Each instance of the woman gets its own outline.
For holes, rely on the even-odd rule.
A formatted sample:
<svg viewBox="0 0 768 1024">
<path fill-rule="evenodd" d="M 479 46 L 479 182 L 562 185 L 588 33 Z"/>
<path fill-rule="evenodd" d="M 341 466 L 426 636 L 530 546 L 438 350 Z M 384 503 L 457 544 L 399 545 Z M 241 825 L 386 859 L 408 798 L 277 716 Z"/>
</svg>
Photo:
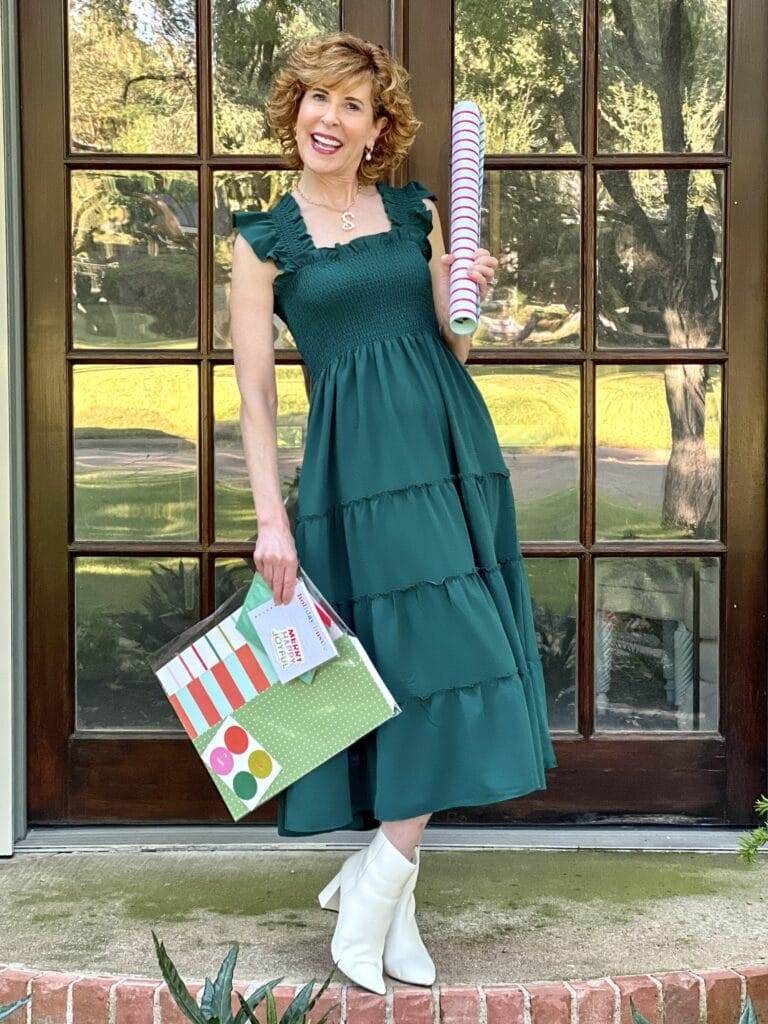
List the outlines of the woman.
<svg viewBox="0 0 768 1024">
<path fill-rule="evenodd" d="M 383 49 L 345 32 L 298 45 L 273 85 L 266 114 L 300 181 L 269 210 L 236 212 L 231 295 L 232 334 L 244 449 L 259 523 L 253 561 L 279 602 L 291 600 L 300 564 L 360 638 L 402 712 L 286 789 L 278 797 L 278 834 L 291 835 L 378 828 L 370 844 L 351 855 L 318 897 L 322 907 L 340 911 L 330 949 L 335 962 L 354 982 L 384 994 L 383 970 L 402 981 L 431 986 L 436 970 L 416 926 L 414 895 L 422 832 L 434 810 L 498 802 L 546 788 L 544 769 L 555 767 L 527 579 L 517 536 L 511 484 L 487 407 L 464 365 L 471 340 L 454 334 L 447 325 L 450 254 L 446 254 L 434 193 L 417 180 L 395 188 L 385 178 L 406 156 L 418 128 L 406 87 L 408 72 Z M 292 332 L 313 381 L 293 537 L 281 498 L 276 449 L 273 312 L 277 312 Z M 470 274 L 484 297 L 499 260 L 478 248 Z"/>
</svg>

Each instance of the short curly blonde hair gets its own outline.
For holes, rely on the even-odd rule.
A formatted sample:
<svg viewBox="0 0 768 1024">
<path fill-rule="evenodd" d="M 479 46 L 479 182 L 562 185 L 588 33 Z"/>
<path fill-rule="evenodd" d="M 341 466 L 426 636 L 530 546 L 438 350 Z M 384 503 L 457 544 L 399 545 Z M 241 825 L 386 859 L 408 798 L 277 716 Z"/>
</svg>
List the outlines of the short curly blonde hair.
<svg viewBox="0 0 768 1024">
<path fill-rule="evenodd" d="M 303 168 L 294 133 L 299 106 L 306 90 L 318 86 L 332 87 L 345 80 L 370 74 L 373 121 L 384 115 L 387 120 L 376 141 L 370 160 L 362 159 L 358 172 L 361 186 L 374 183 L 399 166 L 406 156 L 423 122 L 415 118 L 407 85 L 410 77 L 407 69 L 381 46 L 342 30 L 322 37 L 313 37 L 296 45 L 283 68 L 276 75 L 266 105 L 267 120 L 288 158 L 291 170 Z"/>
</svg>

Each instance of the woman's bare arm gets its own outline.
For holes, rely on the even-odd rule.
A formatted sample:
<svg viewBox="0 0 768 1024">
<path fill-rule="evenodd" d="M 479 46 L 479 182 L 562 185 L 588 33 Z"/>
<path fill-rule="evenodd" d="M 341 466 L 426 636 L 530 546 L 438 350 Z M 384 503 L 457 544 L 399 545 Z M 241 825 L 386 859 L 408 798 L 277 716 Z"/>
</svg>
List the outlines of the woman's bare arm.
<svg viewBox="0 0 768 1024">
<path fill-rule="evenodd" d="M 281 492 L 277 456 L 276 423 L 277 402 L 273 331 L 273 281 L 277 271 L 273 263 L 259 260 L 244 237 L 238 235 L 234 242 L 230 302 L 231 332 L 236 378 L 241 398 L 240 419 L 243 448 L 259 526 L 289 523 Z"/>
</svg>

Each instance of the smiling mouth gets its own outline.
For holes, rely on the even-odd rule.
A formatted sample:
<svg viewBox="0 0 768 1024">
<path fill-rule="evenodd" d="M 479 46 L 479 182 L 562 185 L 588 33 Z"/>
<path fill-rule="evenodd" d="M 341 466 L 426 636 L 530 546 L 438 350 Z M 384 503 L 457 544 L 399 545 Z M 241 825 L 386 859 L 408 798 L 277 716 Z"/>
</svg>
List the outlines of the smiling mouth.
<svg viewBox="0 0 768 1024">
<path fill-rule="evenodd" d="M 310 137 L 314 150 L 325 153 L 330 153 L 335 152 L 342 147 L 342 143 L 332 143 L 328 140 L 325 140 L 314 133 L 310 133 Z"/>
</svg>

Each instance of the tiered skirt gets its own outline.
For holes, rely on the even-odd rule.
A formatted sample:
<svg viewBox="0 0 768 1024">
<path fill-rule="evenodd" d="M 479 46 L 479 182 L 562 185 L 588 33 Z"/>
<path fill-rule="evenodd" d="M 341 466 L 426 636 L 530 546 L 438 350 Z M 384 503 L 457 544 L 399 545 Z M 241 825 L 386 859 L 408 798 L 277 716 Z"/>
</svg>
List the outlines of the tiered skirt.
<svg viewBox="0 0 768 1024">
<path fill-rule="evenodd" d="M 295 540 L 300 564 L 358 636 L 403 711 L 278 794 L 278 833 L 285 836 L 376 828 L 380 821 L 408 818 L 437 811 L 500 802 L 546 788 L 545 770 L 557 766 L 548 727 L 546 694 L 527 576 L 518 540 L 512 484 L 486 404 L 469 373 L 432 330 L 359 344 L 331 361 L 314 381 L 299 488 Z"/>
</svg>

